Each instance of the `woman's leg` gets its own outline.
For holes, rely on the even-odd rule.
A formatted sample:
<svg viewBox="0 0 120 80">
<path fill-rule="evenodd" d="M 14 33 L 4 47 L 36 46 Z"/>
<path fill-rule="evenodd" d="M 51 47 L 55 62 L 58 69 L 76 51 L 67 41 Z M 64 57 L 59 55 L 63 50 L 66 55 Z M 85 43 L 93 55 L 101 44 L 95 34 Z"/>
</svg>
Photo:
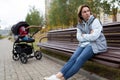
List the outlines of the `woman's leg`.
<svg viewBox="0 0 120 80">
<path fill-rule="evenodd" d="M 68 70 L 70 70 L 73 65 L 76 61 L 76 60 L 79 56 L 83 50 L 84 48 L 85 47 L 80 47 L 78 46 L 76 50 L 69 60 L 63 67 L 61 70 L 62 75 L 65 75 Z"/>
<path fill-rule="evenodd" d="M 43 79 L 48 80 L 53 80 L 51 79 L 56 80 L 56 78 L 62 80 L 64 80 L 64 76 L 69 69 L 71 69 L 71 68 L 75 62 L 77 58 L 81 53 L 83 51 L 84 47 L 77 47 L 76 51 L 74 53 L 69 60 L 63 67 L 60 72 L 59 72 L 55 75 L 53 75 L 49 77 L 46 77 Z"/>
<path fill-rule="evenodd" d="M 66 69 L 67 69 L 67 70 L 64 75 L 63 75 L 65 79 L 67 79 L 74 75 L 76 73 L 77 73 L 84 63 L 94 55 L 93 51 L 91 46 L 88 46 L 84 48 L 84 49 L 79 56 L 78 58 L 77 56 L 77 58 L 74 63 L 73 63 L 70 65 L 68 66 L 72 66 L 68 68 L 70 69 L 64 68 Z"/>
</svg>

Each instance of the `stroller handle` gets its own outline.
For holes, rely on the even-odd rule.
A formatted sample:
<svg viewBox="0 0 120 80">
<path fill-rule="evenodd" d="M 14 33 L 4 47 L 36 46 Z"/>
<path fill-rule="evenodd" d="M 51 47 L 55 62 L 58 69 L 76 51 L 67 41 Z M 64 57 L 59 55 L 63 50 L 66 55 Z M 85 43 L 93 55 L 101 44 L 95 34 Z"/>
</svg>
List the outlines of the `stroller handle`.
<svg viewBox="0 0 120 80">
<path fill-rule="evenodd" d="M 31 34 L 33 35 L 29 36 L 32 37 L 42 29 L 42 26 L 31 26 L 27 28 L 40 28 Z"/>
</svg>

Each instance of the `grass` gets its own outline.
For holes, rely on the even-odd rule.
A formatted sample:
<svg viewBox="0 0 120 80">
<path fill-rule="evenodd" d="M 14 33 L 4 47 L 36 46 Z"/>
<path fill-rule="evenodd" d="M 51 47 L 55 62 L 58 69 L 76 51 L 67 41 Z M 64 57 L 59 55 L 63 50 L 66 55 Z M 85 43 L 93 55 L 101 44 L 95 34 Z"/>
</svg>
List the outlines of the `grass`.
<svg viewBox="0 0 120 80">
<path fill-rule="evenodd" d="M 1 36 L 0 34 L 0 39 L 6 38 L 6 36 Z"/>
<path fill-rule="evenodd" d="M 106 78 L 110 80 L 120 80 L 120 69 L 113 68 L 111 67 L 105 66 L 101 64 L 95 63 L 97 62 L 88 61 L 87 62 L 83 67 L 85 70 L 92 72 L 98 75 Z"/>
<path fill-rule="evenodd" d="M 39 47 L 36 45 L 40 42 L 39 41 L 41 38 L 46 36 L 48 34 L 44 33 L 42 35 L 39 31 L 34 37 L 35 38 L 35 42 L 33 43 L 34 45 L 35 50 L 39 50 Z M 48 40 L 45 39 L 41 42 L 46 42 Z"/>
</svg>

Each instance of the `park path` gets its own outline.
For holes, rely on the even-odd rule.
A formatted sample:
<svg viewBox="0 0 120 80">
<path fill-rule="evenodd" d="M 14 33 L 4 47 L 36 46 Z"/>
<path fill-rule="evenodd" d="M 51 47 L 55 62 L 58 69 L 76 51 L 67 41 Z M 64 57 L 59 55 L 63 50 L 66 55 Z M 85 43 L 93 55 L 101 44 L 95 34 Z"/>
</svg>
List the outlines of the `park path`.
<svg viewBox="0 0 120 80">
<path fill-rule="evenodd" d="M 12 58 L 12 47 L 13 43 L 6 38 L 1 40 L 0 41 L 0 80 L 44 80 L 42 79 L 46 76 L 49 76 L 58 72 L 62 66 L 62 65 L 48 58 L 43 56 L 41 60 L 37 60 L 34 58 L 28 59 L 28 63 L 27 64 L 23 64 L 19 61 L 14 61 Z M 68 80 L 90 80 L 86 78 L 86 77 L 79 74 L 76 74 L 75 76 Z"/>
</svg>

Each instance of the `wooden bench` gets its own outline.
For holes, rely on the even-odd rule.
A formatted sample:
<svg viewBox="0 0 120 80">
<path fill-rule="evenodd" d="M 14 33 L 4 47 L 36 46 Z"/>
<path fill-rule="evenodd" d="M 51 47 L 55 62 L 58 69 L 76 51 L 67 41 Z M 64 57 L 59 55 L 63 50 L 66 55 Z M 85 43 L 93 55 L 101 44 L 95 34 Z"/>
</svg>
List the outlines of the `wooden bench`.
<svg viewBox="0 0 120 80">
<path fill-rule="evenodd" d="M 40 43 L 38 43 L 38 45 L 41 49 L 42 48 L 53 51 L 59 52 L 65 55 L 71 56 L 77 47 L 78 43 L 77 39 L 76 38 L 76 30 L 75 28 L 71 28 L 69 29 L 57 30 L 49 31 L 46 38 L 47 38 L 47 42 L 41 42 L 41 41 L 43 38 L 40 39 Z M 109 24 L 103 25 L 104 29 L 104 33 L 106 37 L 108 46 L 108 50 L 107 52 L 95 55 L 91 60 L 101 64 L 117 68 L 120 68 L 120 23 L 113 23 Z"/>
</svg>

